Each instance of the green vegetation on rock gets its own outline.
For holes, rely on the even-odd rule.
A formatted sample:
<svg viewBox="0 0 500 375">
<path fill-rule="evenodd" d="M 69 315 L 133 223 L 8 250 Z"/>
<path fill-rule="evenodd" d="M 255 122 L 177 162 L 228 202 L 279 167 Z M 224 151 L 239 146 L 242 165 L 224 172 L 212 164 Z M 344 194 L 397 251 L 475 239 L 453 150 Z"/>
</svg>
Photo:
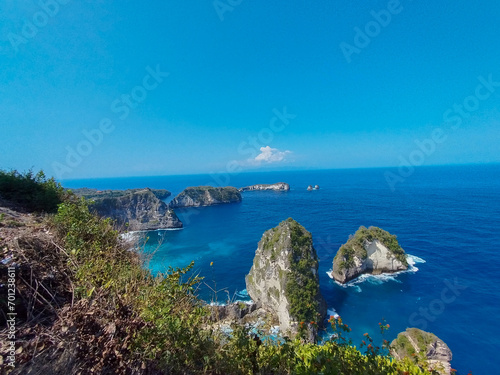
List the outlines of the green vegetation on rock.
<svg viewBox="0 0 500 375">
<path fill-rule="evenodd" d="M 189 187 L 185 189 L 170 202 L 171 207 L 205 206 L 214 204 L 238 202 L 242 201 L 241 193 L 235 187 L 223 187 L 201 186 L 196 187 Z"/>
<path fill-rule="evenodd" d="M 221 202 L 225 202 L 236 201 L 241 200 L 241 195 L 237 189 L 233 187 L 219 187 L 203 186 L 198 187 L 190 187 L 184 190 L 185 194 L 189 196 L 194 199 L 198 198 L 207 192 L 214 198 Z"/>
<path fill-rule="evenodd" d="M 292 251 L 290 255 L 291 273 L 287 278 L 287 282 L 285 292 L 290 305 L 290 314 L 299 321 L 303 321 L 307 322 L 319 320 L 318 314 L 319 304 L 317 300 L 319 293 L 319 281 L 313 270 L 317 270 L 318 266 L 315 251 L 312 245 L 312 236 L 305 228 L 289 217 L 288 221 L 290 228 Z"/>
<path fill-rule="evenodd" d="M 426 353 L 428 349 L 428 346 L 439 339 L 436 335 L 414 328 L 409 328 L 404 332 L 399 333 L 397 337 L 391 344 L 393 350 L 397 351 L 400 356 L 412 357 L 417 354 L 414 347 L 411 343 L 409 337 L 415 343 L 418 348 L 419 352 L 423 352 Z"/>
<path fill-rule="evenodd" d="M 354 235 L 350 237 L 348 241 L 340 247 L 336 257 L 341 257 L 340 266 L 339 264 L 340 269 L 346 269 L 354 266 L 354 256 L 355 256 L 363 260 L 367 258 L 367 252 L 363 245 L 366 241 L 371 242 L 378 239 L 383 245 L 387 247 L 394 257 L 400 261 L 403 265 L 408 266 L 405 253 L 397 241 L 397 237 L 382 229 L 377 227 L 371 226 L 368 228 L 361 226 Z"/>
</svg>

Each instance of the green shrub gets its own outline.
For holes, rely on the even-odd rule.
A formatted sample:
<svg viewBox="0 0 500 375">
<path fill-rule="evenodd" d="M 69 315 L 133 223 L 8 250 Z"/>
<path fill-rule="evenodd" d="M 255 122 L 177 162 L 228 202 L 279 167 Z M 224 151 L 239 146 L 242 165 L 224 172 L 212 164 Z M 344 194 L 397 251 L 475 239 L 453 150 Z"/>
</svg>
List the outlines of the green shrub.
<svg viewBox="0 0 500 375">
<path fill-rule="evenodd" d="M 204 368 L 207 355 L 212 358 L 214 349 L 214 341 L 211 336 L 211 332 L 203 328 L 203 323 L 208 313 L 208 309 L 197 297 L 195 293 L 202 278 L 195 276 L 184 279 L 194 265 L 193 261 L 187 268 L 170 269 L 166 274 L 157 276 L 150 285 L 145 286 L 140 292 L 136 304 L 140 316 L 148 324 L 137 335 L 134 344 L 137 351 L 144 353 L 145 358 L 158 360 L 162 365 L 175 373 L 200 371 Z"/>
<path fill-rule="evenodd" d="M 52 213 L 56 212 L 58 204 L 61 203 L 65 195 L 64 190 L 61 185 L 52 178 L 47 178 L 42 170 L 35 174 L 31 170 L 24 173 L 20 173 L 15 170 L 8 172 L 0 170 L 0 197 L 20 205 L 30 212 L 45 212 Z"/>
</svg>

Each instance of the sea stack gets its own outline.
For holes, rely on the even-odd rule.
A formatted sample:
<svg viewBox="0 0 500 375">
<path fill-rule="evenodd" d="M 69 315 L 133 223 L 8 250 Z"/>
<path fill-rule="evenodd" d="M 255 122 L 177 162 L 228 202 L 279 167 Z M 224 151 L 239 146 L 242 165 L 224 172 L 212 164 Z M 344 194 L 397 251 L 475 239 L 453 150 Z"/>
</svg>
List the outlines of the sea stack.
<svg viewBox="0 0 500 375">
<path fill-rule="evenodd" d="M 405 253 L 398 242 L 396 236 L 378 227 L 368 227 L 361 226 L 338 251 L 333 261 L 333 265 L 331 276 L 340 283 L 346 283 L 359 276 L 366 273 L 372 274 L 391 273 L 408 269 L 408 264 Z"/>
<path fill-rule="evenodd" d="M 258 184 L 245 187 L 239 189 L 239 191 L 260 191 L 264 190 L 283 191 L 289 191 L 290 187 L 288 183 L 278 182 L 280 183 L 270 184 Z"/>
<path fill-rule="evenodd" d="M 415 328 L 407 328 L 405 332 L 399 333 L 396 339 L 391 342 L 390 349 L 390 353 L 394 358 L 399 359 L 407 357 L 413 360 L 419 357 L 419 353 L 423 353 L 427 359 L 428 366 L 428 370 L 433 370 L 442 375 L 447 375 L 451 374 L 451 367 L 450 362 L 452 359 L 452 352 L 446 344 L 434 334 Z"/>
<path fill-rule="evenodd" d="M 312 236 L 306 229 L 290 217 L 276 227 L 266 231 L 258 244 L 253 264 L 249 273 L 246 277 L 246 288 L 252 300 L 259 304 L 279 321 L 280 331 L 285 335 L 293 337 L 300 332 L 302 338 L 310 342 L 316 341 L 318 329 L 321 325 L 326 314 L 326 303 L 319 290 L 318 263 L 317 255 L 312 242 Z"/>
</svg>

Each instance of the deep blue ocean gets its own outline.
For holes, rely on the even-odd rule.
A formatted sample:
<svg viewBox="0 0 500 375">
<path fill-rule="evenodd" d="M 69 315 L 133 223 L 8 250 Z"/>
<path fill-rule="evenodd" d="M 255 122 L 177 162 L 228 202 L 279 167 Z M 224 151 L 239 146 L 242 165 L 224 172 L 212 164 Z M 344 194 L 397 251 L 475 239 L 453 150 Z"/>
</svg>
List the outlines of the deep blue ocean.
<svg viewBox="0 0 500 375">
<path fill-rule="evenodd" d="M 383 337 L 390 340 L 408 327 L 417 327 L 434 333 L 448 344 L 453 353 L 452 367 L 460 374 L 500 374 L 497 357 L 500 346 L 500 165 L 467 165 L 469 166 L 421 167 L 391 190 L 384 177 L 386 170 L 397 173 L 397 169 L 365 169 L 247 173 L 217 176 L 195 175 L 78 180 L 65 181 L 63 185 L 69 188 L 86 187 L 102 189 L 163 188 L 172 191 L 172 198 L 188 186 L 223 184 L 238 187 L 261 183 L 288 182 L 292 189 L 288 192 L 244 192 L 243 203 L 175 210 L 184 224 L 184 230 L 150 232 L 146 250 L 155 254 L 149 265 L 154 272 L 167 270 L 168 266 L 183 267 L 195 260 L 195 271 L 206 277 L 205 281 L 219 291 L 216 297 L 219 302 L 231 299 L 244 299 L 245 275 L 249 272 L 257 245 L 264 232 L 291 216 L 311 232 L 320 261 L 321 290 L 332 314 L 335 310 L 351 328 L 353 344 L 359 345 L 365 332 L 376 338 L 381 338 L 378 323 L 385 319 L 391 328 Z M 346 287 L 335 284 L 327 275 L 337 250 L 361 225 L 378 226 L 397 236 L 400 244 L 416 261 L 413 270 L 393 277 L 370 277 Z M 216 299 L 208 287 L 200 289 L 200 296 L 208 301 Z M 309 184 L 321 186 L 317 191 L 306 191 Z"/>
</svg>

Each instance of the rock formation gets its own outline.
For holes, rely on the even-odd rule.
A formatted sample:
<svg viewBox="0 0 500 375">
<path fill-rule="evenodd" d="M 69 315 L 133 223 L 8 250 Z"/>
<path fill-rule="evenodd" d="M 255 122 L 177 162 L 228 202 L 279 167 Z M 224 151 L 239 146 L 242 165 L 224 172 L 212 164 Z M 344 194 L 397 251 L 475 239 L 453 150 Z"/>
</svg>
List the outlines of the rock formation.
<svg viewBox="0 0 500 375">
<path fill-rule="evenodd" d="M 189 187 L 184 190 L 170 202 L 169 206 L 173 208 L 178 207 L 192 207 L 207 206 L 226 203 L 241 202 L 242 198 L 240 192 L 235 187 L 222 187 L 200 186 L 198 187 Z"/>
<path fill-rule="evenodd" d="M 242 323 L 241 321 L 244 317 L 253 312 L 259 307 L 257 303 L 246 303 L 240 301 L 225 305 L 220 305 L 210 306 L 211 312 L 211 321 L 227 321 L 231 323 Z"/>
<path fill-rule="evenodd" d="M 368 229 L 362 226 L 358 230 L 345 244 L 340 247 L 333 261 L 333 265 L 331 276 L 337 281 L 341 283 L 345 283 L 365 273 L 377 274 L 397 272 L 408 268 L 405 252 L 400 246 L 395 236 L 377 227 L 369 227 Z"/>
<path fill-rule="evenodd" d="M 250 272 L 246 277 L 246 288 L 252 300 L 258 303 L 278 320 L 281 332 L 286 335 L 295 336 L 299 331 L 308 341 L 315 342 L 318 326 L 322 324 L 326 311 L 326 304 L 319 290 L 318 263 L 317 255 L 312 243 L 312 236 L 308 231 L 293 219 L 289 218 L 281 223 L 276 227 L 266 231 L 258 245 Z"/>
<path fill-rule="evenodd" d="M 421 353 L 427 358 L 428 366 L 428 370 L 432 369 L 443 375 L 447 375 L 451 373 L 451 367 L 450 362 L 452 359 L 452 353 L 448 346 L 443 341 L 433 334 L 421 330 L 416 328 L 407 328 L 405 332 L 399 333 L 396 339 L 392 341 L 390 353 L 394 358 L 401 359 L 406 356 L 411 359 L 418 358 Z"/>
<path fill-rule="evenodd" d="M 240 192 L 245 191 L 267 190 L 282 191 L 289 191 L 290 187 L 288 183 L 278 182 L 280 183 L 270 184 L 258 184 L 241 188 L 239 190 Z"/>
<path fill-rule="evenodd" d="M 184 226 L 173 210 L 168 207 L 158 196 L 163 196 L 160 191 L 155 191 L 146 187 L 145 189 L 138 189 L 122 191 L 115 191 L 114 195 L 107 195 L 103 198 L 94 198 L 94 203 L 89 207 L 101 216 L 105 217 L 109 217 L 116 221 L 118 225 L 123 227 L 131 231 L 141 231 L 161 229 L 181 228 Z"/>
</svg>

